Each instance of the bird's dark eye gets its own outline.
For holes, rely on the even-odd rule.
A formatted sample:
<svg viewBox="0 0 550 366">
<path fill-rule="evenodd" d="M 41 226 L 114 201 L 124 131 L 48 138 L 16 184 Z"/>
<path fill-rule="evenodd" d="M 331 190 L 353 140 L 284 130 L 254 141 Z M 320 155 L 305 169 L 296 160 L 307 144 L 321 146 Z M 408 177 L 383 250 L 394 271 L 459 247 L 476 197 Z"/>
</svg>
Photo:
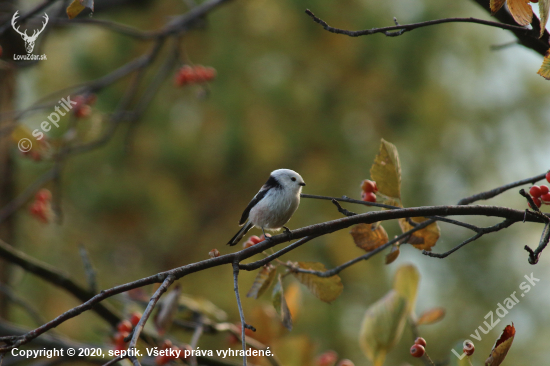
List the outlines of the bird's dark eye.
<svg viewBox="0 0 550 366">
<path fill-rule="evenodd" d="M 291 178 L 292 181 L 296 181 L 296 178 L 294 177 Z"/>
</svg>

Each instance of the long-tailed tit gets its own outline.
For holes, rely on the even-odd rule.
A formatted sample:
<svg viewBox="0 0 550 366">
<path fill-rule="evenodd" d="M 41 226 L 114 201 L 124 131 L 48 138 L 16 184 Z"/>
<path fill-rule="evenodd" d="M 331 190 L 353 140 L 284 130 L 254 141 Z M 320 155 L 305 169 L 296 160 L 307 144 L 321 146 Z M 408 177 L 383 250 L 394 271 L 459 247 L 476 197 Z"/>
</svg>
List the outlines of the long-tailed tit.
<svg viewBox="0 0 550 366">
<path fill-rule="evenodd" d="M 228 245 L 236 245 L 249 230 L 254 226 L 261 229 L 265 237 L 265 230 L 278 230 L 282 228 L 288 231 L 290 230 L 284 226 L 289 220 L 298 207 L 300 202 L 300 195 L 302 187 L 306 185 L 300 175 L 293 170 L 285 169 L 279 169 L 272 172 L 268 180 L 250 202 L 244 211 L 238 224 L 244 227 L 228 242 Z"/>
</svg>

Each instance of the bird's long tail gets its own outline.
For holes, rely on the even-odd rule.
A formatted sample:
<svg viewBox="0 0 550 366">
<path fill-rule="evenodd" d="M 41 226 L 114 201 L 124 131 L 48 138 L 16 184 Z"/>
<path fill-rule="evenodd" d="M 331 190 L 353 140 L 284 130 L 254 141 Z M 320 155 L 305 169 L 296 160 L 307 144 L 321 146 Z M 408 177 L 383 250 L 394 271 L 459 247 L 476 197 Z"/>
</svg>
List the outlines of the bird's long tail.
<svg viewBox="0 0 550 366">
<path fill-rule="evenodd" d="M 227 244 L 231 246 L 233 246 L 237 244 L 246 234 L 254 225 L 253 225 L 250 221 L 246 223 L 237 233 Z"/>
</svg>

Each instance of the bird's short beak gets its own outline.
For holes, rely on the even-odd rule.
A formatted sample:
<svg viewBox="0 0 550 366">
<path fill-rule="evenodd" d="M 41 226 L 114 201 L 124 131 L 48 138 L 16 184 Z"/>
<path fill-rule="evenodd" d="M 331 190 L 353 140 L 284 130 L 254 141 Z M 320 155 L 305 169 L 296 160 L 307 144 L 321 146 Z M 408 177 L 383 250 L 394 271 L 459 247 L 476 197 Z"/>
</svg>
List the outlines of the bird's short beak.
<svg viewBox="0 0 550 366">
<path fill-rule="evenodd" d="M 305 186 L 307 185 L 303 182 L 299 183 L 300 186 Z"/>
</svg>

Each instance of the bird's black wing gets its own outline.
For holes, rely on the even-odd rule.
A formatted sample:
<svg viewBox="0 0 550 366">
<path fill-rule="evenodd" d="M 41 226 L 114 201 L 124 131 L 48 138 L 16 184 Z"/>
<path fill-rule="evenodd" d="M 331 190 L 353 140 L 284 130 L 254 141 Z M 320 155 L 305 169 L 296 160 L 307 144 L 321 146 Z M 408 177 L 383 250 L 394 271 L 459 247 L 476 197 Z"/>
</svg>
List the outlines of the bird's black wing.
<svg viewBox="0 0 550 366">
<path fill-rule="evenodd" d="M 243 213 L 239 222 L 239 225 L 243 225 L 249 217 L 250 210 L 259 202 L 260 202 L 271 189 L 281 189 L 282 187 L 280 183 L 274 178 L 271 176 L 263 186 L 262 186 L 261 190 L 256 194 L 245 209 Z"/>
</svg>

